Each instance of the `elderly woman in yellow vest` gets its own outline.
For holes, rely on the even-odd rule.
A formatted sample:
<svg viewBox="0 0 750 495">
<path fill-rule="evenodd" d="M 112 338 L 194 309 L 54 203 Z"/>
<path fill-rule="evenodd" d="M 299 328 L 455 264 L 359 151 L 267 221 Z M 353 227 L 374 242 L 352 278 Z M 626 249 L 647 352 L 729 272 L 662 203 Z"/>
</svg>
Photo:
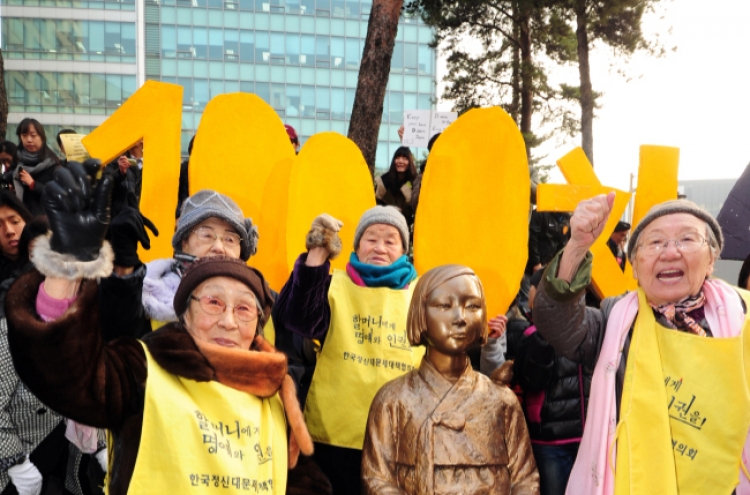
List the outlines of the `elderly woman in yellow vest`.
<svg viewBox="0 0 750 495">
<path fill-rule="evenodd" d="M 361 453 L 368 410 L 373 397 L 383 384 L 417 367 L 424 349 L 411 348 L 406 335 L 406 314 L 417 275 L 416 270 L 405 255 L 409 244 L 409 231 L 403 215 L 394 207 L 375 206 L 363 214 L 356 228 L 354 246 L 345 271 L 335 270 L 331 276 L 329 259 L 341 252 L 341 242 L 337 233 L 342 224 L 326 214 L 317 217 L 307 238 L 308 251 L 299 257 L 290 278 L 280 293 L 273 312 L 273 319 L 279 334 L 290 331 L 304 338 L 319 339 L 322 344 L 305 408 L 306 421 L 316 445 L 315 459 L 331 481 L 335 494 L 354 494 L 360 492 L 360 473 Z"/>
<path fill-rule="evenodd" d="M 172 240 L 175 257 L 154 260 L 145 265 L 141 263 L 136 254 L 138 231 L 145 237 L 146 232 L 142 225 L 137 225 L 141 216 L 136 208 L 126 207 L 121 214 L 113 219 L 109 238 L 115 247 L 114 273 L 100 282 L 103 330 L 107 341 L 122 336 L 140 337 L 167 323 L 177 321 L 173 306 L 174 295 L 184 271 L 195 259 L 209 256 L 224 255 L 246 261 L 257 252 L 258 231 L 250 218 L 245 218 L 241 209 L 231 198 L 213 190 L 201 190 L 184 201 Z M 117 252 L 128 251 L 121 246 L 130 243 L 132 256 L 120 256 Z M 272 328 L 266 334 L 273 344 Z"/>
<path fill-rule="evenodd" d="M 750 331 L 747 313 L 750 294 L 710 277 L 724 240 L 716 219 L 692 202 L 677 199 L 654 206 L 634 229 L 627 253 L 639 286 L 637 291 L 602 301 L 601 310 L 584 306 L 584 292 L 590 281 L 592 255 L 587 251 L 603 230 L 614 200 L 614 193 L 580 202 L 571 219 L 571 239 L 562 252 L 548 265 L 535 300 L 534 320 L 540 333 L 564 356 L 595 368 L 584 434 L 567 489 L 569 495 L 651 494 L 670 495 L 749 493 L 746 440 L 750 423 Z"/>
<path fill-rule="evenodd" d="M 110 180 L 105 178 L 93 195 L 86 181 L 64 168 L 48 186 L 44 203 L 52 231 L 49 256 L 43 273 L 34 270 L 16 281 L 6 302 L 11 352 L 20 377 L 32 391 L 54 410 L 83 424 L 109 429 L 113 435 L 108 488 L 111 495 L 158 493 L 244 493 L 248 491 L 284 494 L 288 467 L 295 463 L 300 450 L 310 455 L 313 447 L 294 396 L 294 385 L 286 374 L 286 358 L 263 339 L 261 329 L 270 315 L 271 296 L 261 273 L 232 257 L 220 256 L 199 259 L 183 274 L 172 305 L 180 319 L 138 340 L 126 337 L 104 344 L 99 329 L 99 314 L 96 278 L 105 277 L 112 269 L 111 247 L 103 240 L 109 218 Z M 287 447 L 287 420 L 291 423 L 292 434 Z"/>
<path fill-rule="evenodd" d="M 515 394 L 505 385 L 496 383 L 472 369 L 467 353 L 469 348 L 487 343 L 487 312 L 482 284 L 472 269 L 459 265 L 443 265 L 424 274 L 416 285 L 408 313 L 407 331 L 410 345 L 427 347 L 419 368 L 388 383 L 377 394 L 370 409 L 363 453 L 362 472 L 366 495 L 394 494 L 415 495 L 450 494 L 475 495 L 539 495 L 539 479 L 523 414 Z"/>
</svg>

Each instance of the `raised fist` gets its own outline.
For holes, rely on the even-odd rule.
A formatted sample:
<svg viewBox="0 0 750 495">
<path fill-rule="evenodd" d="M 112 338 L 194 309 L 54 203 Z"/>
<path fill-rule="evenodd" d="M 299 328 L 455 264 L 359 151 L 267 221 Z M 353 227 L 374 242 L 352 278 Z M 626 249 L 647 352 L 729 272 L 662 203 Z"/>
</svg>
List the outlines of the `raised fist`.
<svg viewBox="0 0 750 495">
<path fill-rule="evenodd" d="M 328 259 L 333 259 L 340 254 L 342 247 L 342 243 L 338 233 L 343 225 L 342 222 L 327 214 L 324 213 L 315 218 L 307 235 L 306 240 L 306 247 L 309 251 L 315 248 L 323 248 L 328 251 Z"/>
<path fill-rule="evenodd" d="M 615 197 L 615 193 L 611 192 L 606 195 L 602 194 L 587 200 L 581 201 L 577 206 L 570 220 L 571 235 L 568 245 L 572 248 L 578 248 L 587 249 L 594 243 L 601 233 L 609 217 Z"/>
</svg>

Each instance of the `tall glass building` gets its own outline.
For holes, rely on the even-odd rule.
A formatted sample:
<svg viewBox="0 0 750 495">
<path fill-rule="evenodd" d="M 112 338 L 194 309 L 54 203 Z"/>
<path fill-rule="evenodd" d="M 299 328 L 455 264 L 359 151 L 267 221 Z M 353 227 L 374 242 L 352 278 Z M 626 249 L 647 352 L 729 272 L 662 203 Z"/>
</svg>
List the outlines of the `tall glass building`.
<svg viewBox="0 0 750 495">
<path fill-rule="evenodd" d="M 372 0 L 145 0 L 145 4 L 127 0 L 5 0 L 0 9 L 2 20 L 2 46 L 6 61 L 6 80 L 11 108 L 10 125 L 29 115 L 37 118 L 53 131 L 69 125 L 84 133 L 99 124 L 147 78 L 184 86 L 182 132 L 183 152 L 199 123 L 205 104 L 217 94 L 240 91 L 258 94 L 276 110 L 284 122 L 296 128 L 302 142 L 315 133 L 332 130 L 346 135 L 348 128 Z M 435 52 L 428 46 L 433 34 L 417 18 L 401 18 L 378 140 L 377 167 L 384 171 L 399 142 L 397 132 L 405 110 L 434 108 L 435 84 Z"/>
</svg>

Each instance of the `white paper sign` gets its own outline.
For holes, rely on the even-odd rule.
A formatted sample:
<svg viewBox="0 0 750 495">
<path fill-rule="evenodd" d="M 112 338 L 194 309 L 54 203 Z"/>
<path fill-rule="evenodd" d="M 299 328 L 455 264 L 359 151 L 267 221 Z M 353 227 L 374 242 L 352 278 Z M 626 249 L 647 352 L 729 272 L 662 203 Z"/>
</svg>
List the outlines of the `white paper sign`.
<svg viewBox="0 0 750 495">
<path fill-rule="evenodd" d="M 430 137 L 429 133 L 430 129 L 431 114 L 431 110 L 413 110 L 404 112 L 404 132 L 402 144 L 409 147 L 425 147 Z"/>
<path fill-rule="evenodd" d="M 438 133 L 442 133 L 450 124 L 456 120 L 458 115 L 457 112 L 433 112 L 432 117 L 429 135 L 431 137 Z"/>
<path fill-rule="evenodd" d="M 436 134 L 444 131 L 457 117 L 457 112 L 433 112 L 429 110 L 412 110 L 404 112 L 404 132 L 402 144 L 409 147 L 427 147 L 430 138 Z"/>
</svg>

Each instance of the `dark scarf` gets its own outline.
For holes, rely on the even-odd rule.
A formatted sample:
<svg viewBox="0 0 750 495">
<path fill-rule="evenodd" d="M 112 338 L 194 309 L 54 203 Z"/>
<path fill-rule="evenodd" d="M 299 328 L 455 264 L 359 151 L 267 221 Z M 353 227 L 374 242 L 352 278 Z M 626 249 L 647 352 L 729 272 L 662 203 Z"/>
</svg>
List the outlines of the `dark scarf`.
<svg viewBox="0 0 750 495">
<path fill-rule="evenodd" d="M 14 184 L 17 196 L 23 201 L 24 185 L 20 180 L 20 171 L 23 170 L 27 172 L 36 179 L 43 172 L 56 166 L 58 161 L 51 150 L 45 146 L 36 153 L 30 152 L 23 148 L 19 148 L 17 152 L 18 164 L 13 174 Z"/>
</svg>

